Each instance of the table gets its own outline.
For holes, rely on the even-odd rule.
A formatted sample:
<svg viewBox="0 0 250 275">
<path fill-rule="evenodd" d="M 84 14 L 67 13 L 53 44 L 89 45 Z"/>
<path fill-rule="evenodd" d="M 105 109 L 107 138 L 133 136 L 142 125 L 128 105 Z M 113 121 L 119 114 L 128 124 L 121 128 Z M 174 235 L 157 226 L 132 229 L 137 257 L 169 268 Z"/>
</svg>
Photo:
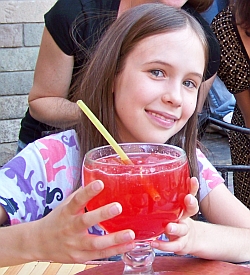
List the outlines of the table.
<svg viewBox="0 0 250 275">
<path fill-rule="evenodd" d="M 31 262 L 29 263 L 15 266 L 7 267 L 0 268 L 0 275 L 50 275 L 54 274 L 59 275 L 72 275 L 84 270 L 88 268 L 94 267 L 97 265 L 77 264 L 64 264 L 45 262 Z"/>
<path fill-rule="evenodd" d="M 65 264 L 45 262 L 33 262 L 25 264 L 9 267 L 0 268 L 0 275 L 76 275 L 121 275 L 123 268 L 123 262 L 99 261 L 90 261 L 85 264 Z M 197 274 L 208 275 L 232 275 L 236 274 L 245 275 L 250 274 L 250 264 L 238 265 L 217 261 L 210 261 L 201 259 L 178 257 L 156 257 L 154 264 L 154 268 L 155 272 L 168 269 L 167 275 L 193 275 Z"/>
</svg>

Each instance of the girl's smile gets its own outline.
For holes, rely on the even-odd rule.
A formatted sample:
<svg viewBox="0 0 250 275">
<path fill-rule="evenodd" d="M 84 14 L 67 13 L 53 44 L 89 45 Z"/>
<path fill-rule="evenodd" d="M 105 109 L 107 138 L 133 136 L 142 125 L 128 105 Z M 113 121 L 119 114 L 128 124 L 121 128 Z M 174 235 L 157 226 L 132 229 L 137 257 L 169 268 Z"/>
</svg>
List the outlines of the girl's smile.
<svg viewBox="0 0 250 275">
<path fill-rule="evenodd" d="M 157 123 L 161 126 L 166 128 L 170 128 L 172 127 L 174 123 L 178 118 L 175 117 L 166 113 L 159 112 L 155 111 L 146 111 L 149 116 L 152 116 L 148 119 L 155 120 L 155 123 Z"/>
<path fill-rule="evenodd" d="M 114 90 L 115 105 L 117 117 L 118 130 L 120 138 L 120 142 L 157 142 L 162 143 L 167 141 L 171 137 L 182 129 L 195 110 L 198 92 L 199 87 L 201 83 L 205 64 L 204 59 L 204 51 L 203 46 L 199 39 L 191 28 L 187 28 L 173 32 L 161 34 L 146 38 L 137 44 L 137 45 L 130 53 L 125 61 L 124 67 L 117 77 Z M 147 135 L 145 135 L 145 129 L 147 129 Z"/>
</svg>

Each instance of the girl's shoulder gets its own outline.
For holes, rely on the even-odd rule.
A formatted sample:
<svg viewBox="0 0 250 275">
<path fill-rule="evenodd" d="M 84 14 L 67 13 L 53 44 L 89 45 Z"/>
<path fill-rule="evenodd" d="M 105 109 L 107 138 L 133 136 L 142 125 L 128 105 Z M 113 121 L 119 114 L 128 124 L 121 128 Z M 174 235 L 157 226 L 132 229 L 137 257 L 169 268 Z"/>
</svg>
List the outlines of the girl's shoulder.
<svg viewBox="0 0 250 275">
<path fill-rule="evenodd" d="M 78 137 L 76 131 L 73 129 L 69 129 L 71 130 L 62 131 L 52 134 L 49 135 L 35 141 L 34 142 L 36 146 L 37 146 L 42 143 L 47 143 L 48 139 L 51 142 L 56 141 L 60 142 L 66 147 L 71 147 L 74 145 L 78 147 Z"/>
<path fill-rule="evenodd" d="M 196 152 L 198 163 L 199 170 L 200 174 L 202 174 L 205 179 L 211 179 L 215 177 L 219 179 L 220 181 L 221 182 L 219 183 L 224 182 L 223 178 L 221 177 L 219 173 L 216 169 L 203 153 L 202 153 L 200 149 L 197 149 Z"/>
<path fill-rule="evenodd" d="M 48 159 L 53 162 L 53 165 L 59 165 L 60 163 L 67 166 L 79 166 L 80 158 L 80 151 L 77 133 L 74 129 L 65 131 L 50 135 L 43 138 L 39 139 L 34 142 L 36 147 L 44 160 Z"/>
<path fill-rule="evenodd" d="M 196 153 L 198 162 L 199 174 L 199 182 L 200 186 L 199 191 L 199 199 L 200 201 L 211 191 L 217 186 L 222 183 L 224 183 L 224 180 L 215 168 L 202 152 L 198 149 L 197 148 Z"/>
<path fill-rule="evenodd" d="M 63 200 L 76 189 L 80 182 L 81 172 L 81 162 L 77 136 L 74 130 L 67 131 L 48 136 L 31 143 L 26 147 L 3 167 L 0 171 L 0 203 L 8 213 L 10 222 L 12 224 L 28 221 L 36 220 L 46 215 L 53 209 Z"/>
</svg>

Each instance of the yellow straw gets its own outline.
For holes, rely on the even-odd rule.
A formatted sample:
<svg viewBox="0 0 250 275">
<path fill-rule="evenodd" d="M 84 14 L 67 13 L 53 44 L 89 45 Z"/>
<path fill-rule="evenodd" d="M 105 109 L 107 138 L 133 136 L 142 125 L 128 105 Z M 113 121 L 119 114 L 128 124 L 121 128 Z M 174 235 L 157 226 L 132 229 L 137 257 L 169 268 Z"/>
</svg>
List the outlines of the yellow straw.
<svg viewBox="0 0 250 275">
<path fill-rule="evenodd" d="M 114 139 L 106 129 L 92 112 L 86 105 L 82 100 L 78 100 L 77 103 L 78 105 L 85 114 L 95 126 L 107 141 L 113 148 L 115 151 L 120 157 L 122 161 L 126 164 L 133 164 L 126 154 Z"/>
</svg>

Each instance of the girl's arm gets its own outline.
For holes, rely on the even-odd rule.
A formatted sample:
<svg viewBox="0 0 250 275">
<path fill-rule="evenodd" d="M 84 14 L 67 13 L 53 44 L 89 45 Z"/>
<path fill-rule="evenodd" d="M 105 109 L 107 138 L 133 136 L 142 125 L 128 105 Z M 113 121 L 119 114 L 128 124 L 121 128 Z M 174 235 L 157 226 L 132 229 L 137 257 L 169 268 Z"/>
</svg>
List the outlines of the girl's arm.
<svg viewBox="0 0 250 275">
<path fill-rule="evenodd" d="M 74 57 L 66 55 L 57 45 L 45 26 L 35 71 L 33 86 L 29 94 L 29 99 L 28 97 L 30 111 L 31 115 L 37 120 L 52 126 L 58 127 L 62 126 L 61 124 L 63 121 L 63 126 L 70 126 L 77 123 L 81 113 L 79 108 L 76 103 L 71 102 L 67 99 L 72 76 L 74 61 Z"/>
<path fill-rule="evenodd" d="M 224 184 L 219 184 L 202 200 L 200 207 L 202 214 L 206 217 L 209 222 L 201 222 L 192 220 L 188 218 L 180 221 L 180 224 L 169 224 L 166 228 L 166 234 L 171 241 L 169 242 L 163 242 L 157 241 L 153 243 L 153 246 L 165 251 L 173 251 L 178 254 L 190 254 L 207 259 L 209 259 L 236 262 L 250 261 L 250 212 L 241 202 L 237 200 L 231 192 L 226 188 Z"/>
<path fill-rule="evenodd" d="M 0 267 L 20 264 L 32 261 L 50 261 L 66 263 L 82 263 L 89 260 L 104 258 L 123 253 L 130 250 L 134 247 L 134 232 L 130 230 L 126 230 L 102 236 L 92 235 L 88 234 L 88 228 L 99 223 L 100 221 L 108 219 L 120 214 L 122 210 L 120 204 L 116 203 L 112 203 L 96 210 L 85 213 L 84 209 L 87 202 L 104 188 L 103 182 L 95 181 L 83 188 L 79 188 L 76 192 L 71 195 L 55 209 L 42 219 L 36 221 L 0 228 Z M 185 217 L 193 216 L 198 210 L 198 203 L 194 196 L 197 192 L 198 186 L 197 180 L 193 178 L 191 181 L 191 190 L 189 195 L 185 197 L 186 210 L 184 214 Z M 7 215 L 4 209 L 0 205 L 0 221 L 7 221 Z"/>
<path fill-rule="evenodd" d="M 65 263 L 83 263 L 89 260 L 110 257 L 110 256 L 123 253 L 132 249 L 134 245 L 133 240 L 135 236 L 133 231 L 126 230 L 103 236 L 90 235 L 87 229 L 103 220 L 109 219 L 121 213 L 122 209 L 120 204 L 116 203 L 112 203 L 96 210 L 85 213 L 84 209 L 87 202 L 104 188 L 103 182 L 95 181 L 84 188 L 80 188 L 70 196 L 56 208 L 45 217 L 36 221 L 10 226 L 0 228 L 0 267 L 14 265 L 37 260 L 42 261 L 51 261 Z M 1 208 L 0 217 L 5 216 Z"/>
<path fill-rule="evenodd" d="M 197 227 L 199 230 L 197 233 L 197 243 L 200 243 L 199 249 L 194 253 L 198 253 L 202 258 L 203 252 L 207 259 L 215 257 L 214 259 L 236 262 L 246 261 L 250 260 L 250 210 L 242 204 L 228 189 L 224 184 L 219 184 L 201 201 L 200 206 L 201 211 L 210 223 L 198 223 Z"/>
<path fill-rule="evenodd" d="M 201 211 L 206 218 L 209 222 L 214 223 L 231 226 L 237 227 L 248 228 L 250 229 L 250 213 L 249 209 L 240 202 L 228 189 L 224 184 L 219 184 L 201 201 L 200 206 Z"/>
</svg>

